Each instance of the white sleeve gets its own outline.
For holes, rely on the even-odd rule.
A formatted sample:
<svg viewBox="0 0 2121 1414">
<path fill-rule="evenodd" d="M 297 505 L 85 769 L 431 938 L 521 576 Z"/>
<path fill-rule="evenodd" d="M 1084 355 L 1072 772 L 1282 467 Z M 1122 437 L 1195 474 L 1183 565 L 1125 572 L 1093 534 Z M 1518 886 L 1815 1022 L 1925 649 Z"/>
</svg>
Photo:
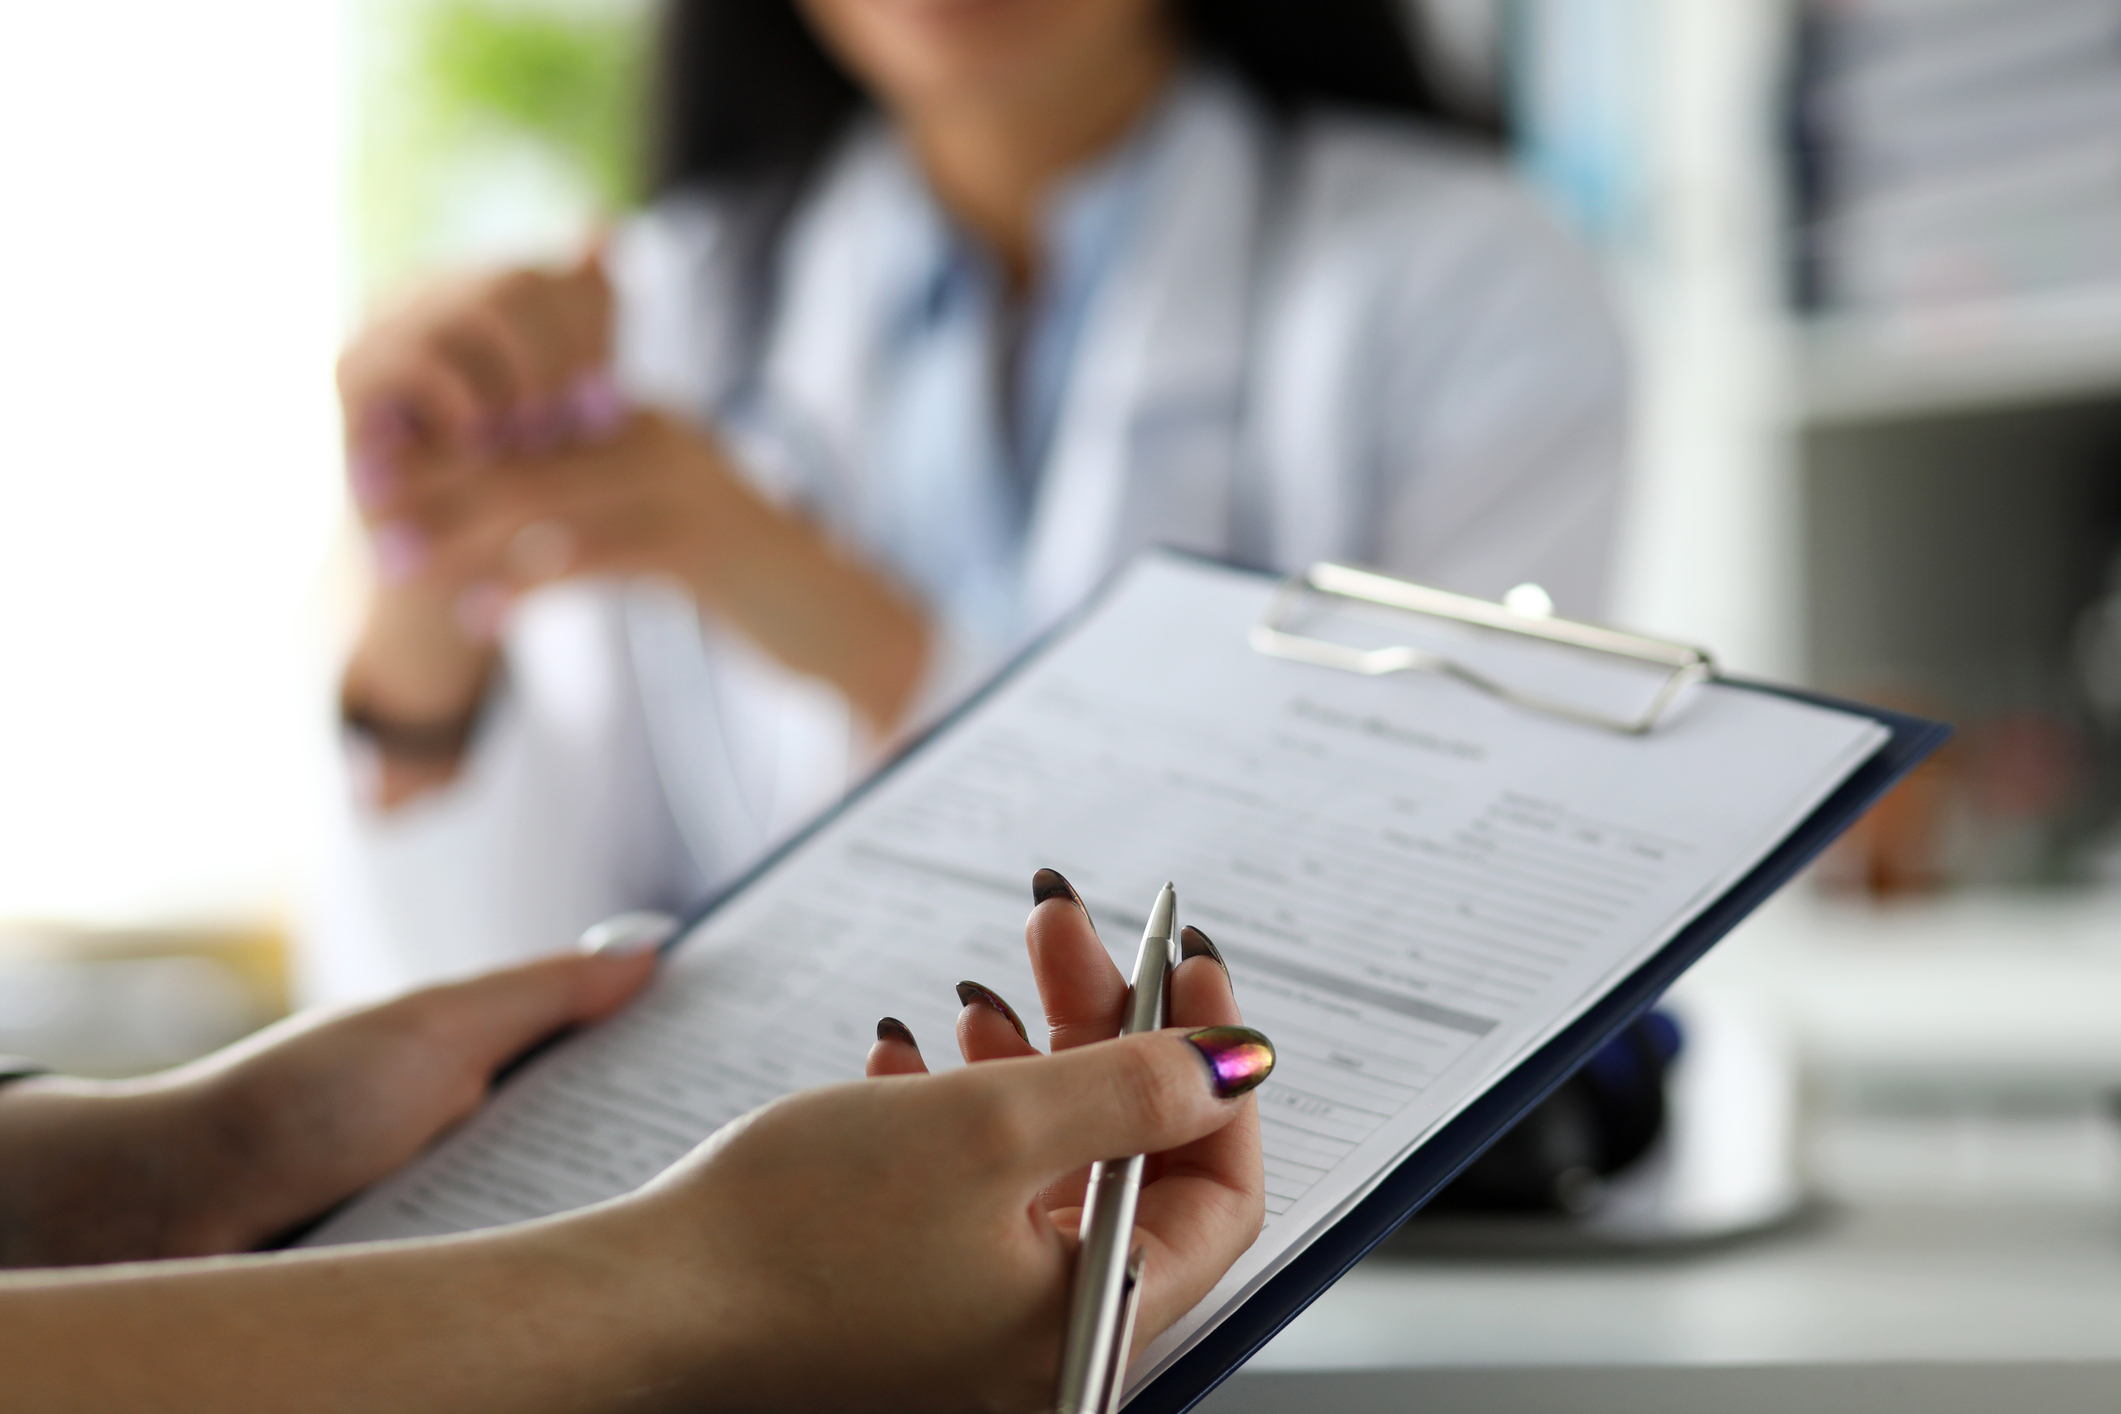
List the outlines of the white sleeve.
<svg viewBox="0 0 2121 1414">
<path fill-rule="evenodd" d="M 335 1002 L 376 996 L 568 947 L 586 926 L 624 908 L 684 906 L 699 892 L 700 880 L 670 815 L 649 746 L 624 626 L 621 594 L 614 586 L 577 582 L 540 592 L 525 602 L 506 636 L 504 680 L 495 687 L 462 775 L 449 787 L 386 812 L 373 803 L 358 742 L 342 753 L 347 779 L 299 962 L 298 990 L 305 1002 Z"/>
<path fill-rule="evenodd" d="M 1526 580 L 1542 584 L 1564 615 L 1595 618 L 1604 608 L 1628 447 L 1631 393 L 1626 345 L 1595 265 L 1523 194 L 1498 181 L 1466 195 L 1450 257 L 1405 272 L 1383 304 L 1389 324 L 1380 361 L 1379 527 L 1372 553 L 1381 566 L 1443 587 L 1491 598 Z"/>
</svg>

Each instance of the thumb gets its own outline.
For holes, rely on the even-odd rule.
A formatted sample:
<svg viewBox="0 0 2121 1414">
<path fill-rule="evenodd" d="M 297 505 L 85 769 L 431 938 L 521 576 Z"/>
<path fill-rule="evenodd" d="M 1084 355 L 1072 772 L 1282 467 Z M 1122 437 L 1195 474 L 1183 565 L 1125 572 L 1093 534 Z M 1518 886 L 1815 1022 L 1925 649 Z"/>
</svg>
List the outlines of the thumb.
<svg viewBox="0 0 2121 1414">
<path fill-rule="evenodd" d="M 495 1068 L 556 1031 L 598 1020 L 613 1013 L 642 990 L 654 974 L 657 955 L 653 948 L 639 951 L 615 951 L 555 956 L 440 987 L 404 1000 L 438 1010 L 443 1033 L 454 1037 L 472 1063 Z"/>
<path fill-rule="evenodd" d="M 1171 1150 L 1215 1132 L 1236 1117 L 1240 1109 L 1233 1101 L 1257 1087 L 1274 1068 L 1274 1048 L 1266 1036 L 1246 1026 L 1218 1026 L 1189 1032 L 1175 1029 L 1076 1047 L 1053 1055 L 972 1066 L 958 1074 L 998 1088 L 1005 1111 L 1021 1118 L 1019 1160 L 1028 1177 L 1041 1183 L 1098 1160 Z"/>
</svg>

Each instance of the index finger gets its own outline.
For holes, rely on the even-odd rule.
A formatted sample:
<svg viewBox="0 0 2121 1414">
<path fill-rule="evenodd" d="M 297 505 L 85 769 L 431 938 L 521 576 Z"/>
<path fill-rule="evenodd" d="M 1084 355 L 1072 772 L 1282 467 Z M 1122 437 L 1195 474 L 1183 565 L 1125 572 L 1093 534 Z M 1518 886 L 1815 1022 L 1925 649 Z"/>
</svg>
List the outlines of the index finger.
<svg viewBox="0 0 2121 1414">
<path fill-rule="evenodd" d="M 1031 963 L 1050 1030 L 1050 1048 L 1056 1052 L 1115 1036 L 1119 1032 L 1129 986 L 1101 942 L 1085 905 L 1067 879 L 1056 870 L 1040 869 L 1033 878 L 1034 908 L 1025 928 Z"/>
</svg>

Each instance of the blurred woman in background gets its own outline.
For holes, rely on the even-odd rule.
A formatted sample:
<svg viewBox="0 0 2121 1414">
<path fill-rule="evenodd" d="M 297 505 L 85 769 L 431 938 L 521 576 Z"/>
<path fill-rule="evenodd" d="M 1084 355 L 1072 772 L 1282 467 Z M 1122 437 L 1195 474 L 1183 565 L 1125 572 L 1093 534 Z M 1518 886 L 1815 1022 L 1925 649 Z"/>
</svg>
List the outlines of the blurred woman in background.
<svg viewBox="0 0 2121 1414">
<path fill-rule="evenodd" d="M 343 696 L 363 780 L 309 969 L 313 992 L 364 995 L 537 952 L 618 909 L 683 904 L 732 874 L 843 789 L 859 762 L 983 676 L 1142 547 L 1161 542 L 1283 570 L 1331 556 L 1481 595 L 1537 580 L 1567 613 L 1599 611 L 1624 452 L 1625 355 L 1593 270 L 1481 145 L 1447 132 L 1392 0 L 680 0 L 665 15 L 658 199 L 571 269 L 499 271 L 441 286 L 369 327 L 341 360 L 351 470 L 380 570 Z"/>
</svg>

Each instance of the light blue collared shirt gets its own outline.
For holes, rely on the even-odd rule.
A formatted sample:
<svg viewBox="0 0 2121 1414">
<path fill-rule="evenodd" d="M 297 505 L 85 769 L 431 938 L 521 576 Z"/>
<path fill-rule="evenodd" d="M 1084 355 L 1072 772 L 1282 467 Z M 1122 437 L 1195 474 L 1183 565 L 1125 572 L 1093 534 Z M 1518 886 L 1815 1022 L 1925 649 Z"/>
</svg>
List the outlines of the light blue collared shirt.
<svg viewBox="0 0 2121 1414">
<path fill-rule="evenodd" d="M 1100 288 L 1141 221 L 1165 102 L 1115 152 L 1061 186 L 1045 215 L 1038 284 L 1014 310 L 994 257 L 952 221 L 917 178 L 906 185 L 915 206 L 903 230 L 900 292 L 888 296 L 880 350 L 879 477 L 874 546 L 961 631 L 993 653 L 1011 650 L 1026 630 L 1020 582 L 1026 535 L 1073 372 L 1076 350 Z"/>
</svg>

